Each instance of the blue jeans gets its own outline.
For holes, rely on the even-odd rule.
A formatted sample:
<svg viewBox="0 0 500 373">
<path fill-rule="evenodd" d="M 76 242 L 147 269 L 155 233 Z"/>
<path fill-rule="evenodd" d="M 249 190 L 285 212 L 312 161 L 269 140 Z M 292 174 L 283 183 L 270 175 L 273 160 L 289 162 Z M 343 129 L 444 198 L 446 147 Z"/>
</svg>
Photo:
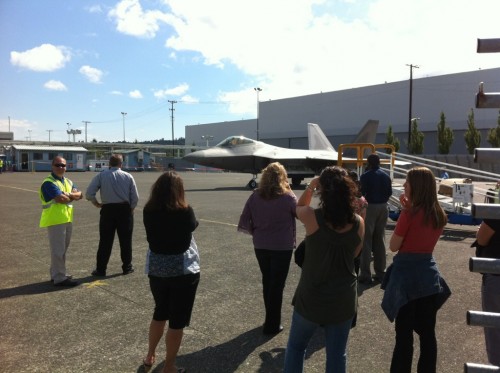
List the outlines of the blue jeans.
<svg viewBox="0 0 500 373">
<path fill-rule="evenodd" d="M 285 355 L 284 373 L 302 373 L 306 349 L 309 342 L 315 331 L 320 325 L 306 319 L 294 310 L 289 338 Z M 326 344 L 326 354 L 327 358 L 326 365 L 326 373 L 346 373 L 347 357 L 346 349 L 349 332 L 351 327 L 352 319 L 351 318 L 339 324 L 334 324 L 324 325 Z"/>
</svg>

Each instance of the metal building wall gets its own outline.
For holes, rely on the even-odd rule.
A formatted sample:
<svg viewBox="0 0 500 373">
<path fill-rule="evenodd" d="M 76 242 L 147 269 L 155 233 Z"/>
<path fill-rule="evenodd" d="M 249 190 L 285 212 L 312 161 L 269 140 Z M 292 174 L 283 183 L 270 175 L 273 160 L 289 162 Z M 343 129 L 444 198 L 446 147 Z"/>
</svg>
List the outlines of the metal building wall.
<svg viewBox="0 0 500 373">
<path fill-rule="evenodd" d="M 409 80 L 364 87 L 261 102 L 259 106 L 259 125 L 260 139 L 268 143 L 284 147 L 307 148 L 307 122 L 318 123 L 335 147 L 341 143 L 350 142 L 368 119 L 375 119 L 380 121 L 377 142 L 385 142 L 385 134 L 390 124 L 401 143 L 401 151 L 405 153 L 408 134 L 409 104 Z M 454 130 L 455 139 L 450 152 L 458 154 L 467 154 L 464 138 L 469 110 L 474 107 L 479 82 L 484 81 L 488 91 L 500 91 L 500 68 L 413 79 L 412 117 L 419 117 L 418 127 L 424 134 L 424 153 L 429 154 L 437 153 L 437 127 L 441 112 L 445 113 L 447 126 Z M 255 139 L 256 120 L 246 120 L 233 122 L 186 126 L 186 144 L 191 144 L 194 138 L 198 145 L 200 134 L 216 133 L 221 140 L 227 136 L 241 134 Z M 486 138 L 488 129 L 496 126 L 499 113 L 497 109 L 474 110 L 476 128 L 482 131 L 482 147 L 489 147 Z M 210 145 L 216 145 L 215 139 Z"/>
</svg>

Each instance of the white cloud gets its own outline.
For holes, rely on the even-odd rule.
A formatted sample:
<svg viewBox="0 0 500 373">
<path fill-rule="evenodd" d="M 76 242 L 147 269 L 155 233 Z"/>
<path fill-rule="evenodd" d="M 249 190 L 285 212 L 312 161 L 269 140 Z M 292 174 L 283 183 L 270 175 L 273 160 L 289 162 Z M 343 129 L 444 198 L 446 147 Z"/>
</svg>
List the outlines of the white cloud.
<svg viewBox="0 0 500 373">
<path fill-rule="evenodd" d="M 12 51 L 10 54 L 10 61 L 12 65 L 39 72 L 51 72 L 63 68 L 67 62 L 69 62 L 71 58 L 71 54 L 67 48 L 63 46 L 55 46 L 51 44 L 43 44 L 39 46 L 23 52 Z"/>
<path fill-rule="evenodd" d="M 140 91 L 138 90 L 134 90 L 129 92 L 129 97 L 136 99 L 140 99 L 143 98 L 143 97 Z"/>
<path fill-rule="evenodd" d="M 101 5 L 96 4 L 88 7 L 85 9 L 90 13 L 102 13 L 103 11 Z"/>
<path fill-rule="evenodd" d="M 120 96 L 123 95 L 123 92 L 116 90 L 114 90 L 108 93 L 112 95 L 116 95 Z"/>
<path fill-rule="evenodd" d="M 184 103 L 192 104 L 194 103 L 198 103 L 199 101 L 200 100 L 196 98 L 191 96 L 192 95 L 185 95 L 181 97 L 180 100 L 181 101 Z"/>
<path fill-rule="evenodd" d="M 158 10 L 153 10 L 143 11 L 142 7 L 139 0 L 122 0 L 108 13 L 109 17 L 116 22 L 117 30 L 122 33 L 138 37 L 147 38 L 153 38 L 158 31 L 161 23 L 170 23 L 175 22 L 176 18 L 173 16 Z"/>
<path fill-rule="evenodd" d="M 79 70 L 79 72 L 83 75 L 92 83 L 98 84 L 101 83 L 102 75 L 103 77 L 103 72 L 100 70 L 87 65 L 83 65 Z"/>
<path fill-rule="evenodd" d="M 196 0 L 167 0 L 177 20 L 168 23 L 176 30 L 166 41 L 165 46 L 181 60 L 183 52 L 195 52 L 202 56 L 204 64 L 224 69 L 230 65 L 239 69 L 245 77 L 240 91 L 221 93 L 221 99 L 230 102 L 230 112 L 255 113 L 255 94 L 251 95 L 253 86 L 262 86 L 261 100 L 282 98 L 409 79 L 409 64 L 419 65 L 420 69 L 414 70 L 414 78 L 498 66 L 498 57 L 476 53 L 476 38 L 498 37 L 497 13 L 486 9 L 498 9 L 498 0 L 484 0 L 480 6 L 467 0 L 372 0 L 361 3 L 353 1 L 335 2 L 331 1 L 287 0 L 241 2 L 222 0 L 203 2 Z M 275 17 L 287 8 L 286 17 Z"/>
<path fill-rule="evenodd" d="M 154 97 L 158 98 L 159 99 L 163 99 L 170 96 L 181 96 L 185 94 L 189 89 L 189 85 L 187 83 L 183 83 L 178 86 L 170 89 L 162 90 L 158 90 L 154 92 Z"/>
<path fill-rule="evenodd" d="M 45 88 L 49 90 L 60 91 L 67 91 L 67 87 L 61 82 L 56 80 L 48 80 L 44 85 Z"/>
</svg>

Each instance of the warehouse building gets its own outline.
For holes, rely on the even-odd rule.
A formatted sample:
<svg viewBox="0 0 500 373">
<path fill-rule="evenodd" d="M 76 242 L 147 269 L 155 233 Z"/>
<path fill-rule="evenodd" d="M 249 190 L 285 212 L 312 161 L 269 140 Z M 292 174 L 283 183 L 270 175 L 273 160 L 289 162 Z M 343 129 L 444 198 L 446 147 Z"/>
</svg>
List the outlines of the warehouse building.
<svg viewBox="0 0 500 373">
<path fill-rule="evenodd" d="M 400 152 L 407 152 L 407 143 L 410 113 L 410 80 L 363 87 L 260 102 L 258 110 L 259 119 L 214 123 L 186 126 L 186 144 L 194 144 L 198 146 L 213 146 L 231 135 L 242 135 L 254 139 L 258 138 L 267 143 L 282 147 L 304 149 L 308 147 L 307 134 L 307 122 L 313 122 L 318 124 L 334 146 L 352 141 L 356 134 L 368 119 L 380 120 L 376 143 L 385 143 L 387 130 L 390 124 L 395 135 L 400 141 Z M 412 111 L 411 118 L 417 118 L 418 130 L 424 133 L 424 154 L 438 154 L 437 137 L 437 125 L 440 120 L 441 111 L 445 114 L 447 126 L 453 129 L 454 140 L 449 153 L 458 154 L 467 154 L 464 137 L 469 113 L 473 109 L 476 128 L 481 131 L 481 147 L 491 147 L 487 140 L 487 133 L 489 129 L 496 127 L 499 115 L 499 109 L 475 109 L 475 97 L 480 82 L 484 82 L 485 93 L 500 91 L 500 68 L 412 79 Z"/>
<path fill-rule="evenodd" d="M 61 156 L 66 159 L 67 165 L 67 171 L 86 171 L 86 161 L 87 149 L 79 146 L 57 146 L 35 145 L 12 145 L 4 148 L 5 159 L 10 170 L 15 171 L 29 171 L 33 172 L 40 171 L 51 171 L 52 160 L 57 156 Z"/>
</svg>

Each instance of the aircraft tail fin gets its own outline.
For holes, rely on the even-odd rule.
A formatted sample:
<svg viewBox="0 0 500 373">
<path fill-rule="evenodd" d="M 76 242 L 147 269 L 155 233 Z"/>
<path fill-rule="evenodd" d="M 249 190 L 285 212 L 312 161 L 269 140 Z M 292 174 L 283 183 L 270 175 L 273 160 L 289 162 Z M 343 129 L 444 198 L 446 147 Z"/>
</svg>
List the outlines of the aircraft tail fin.
<svg viewBox="0 0 500 373">
<path fill-rule="evenodd" d="M 369 119 L 358 133 L 356 137 L 352 142 L 353 143 L 366 143 L 375 144 L 376 142 L 376 136 L 378 128 L 379 122 L 378 120 L 373 120 Z"/>
<path fill-rule="evenodd" d="M 309 150 L 319 150 L 336 151 L 332 145 L 318 125 L 313 123 L 308 123 L 308 134 Z"/>
</svg>

